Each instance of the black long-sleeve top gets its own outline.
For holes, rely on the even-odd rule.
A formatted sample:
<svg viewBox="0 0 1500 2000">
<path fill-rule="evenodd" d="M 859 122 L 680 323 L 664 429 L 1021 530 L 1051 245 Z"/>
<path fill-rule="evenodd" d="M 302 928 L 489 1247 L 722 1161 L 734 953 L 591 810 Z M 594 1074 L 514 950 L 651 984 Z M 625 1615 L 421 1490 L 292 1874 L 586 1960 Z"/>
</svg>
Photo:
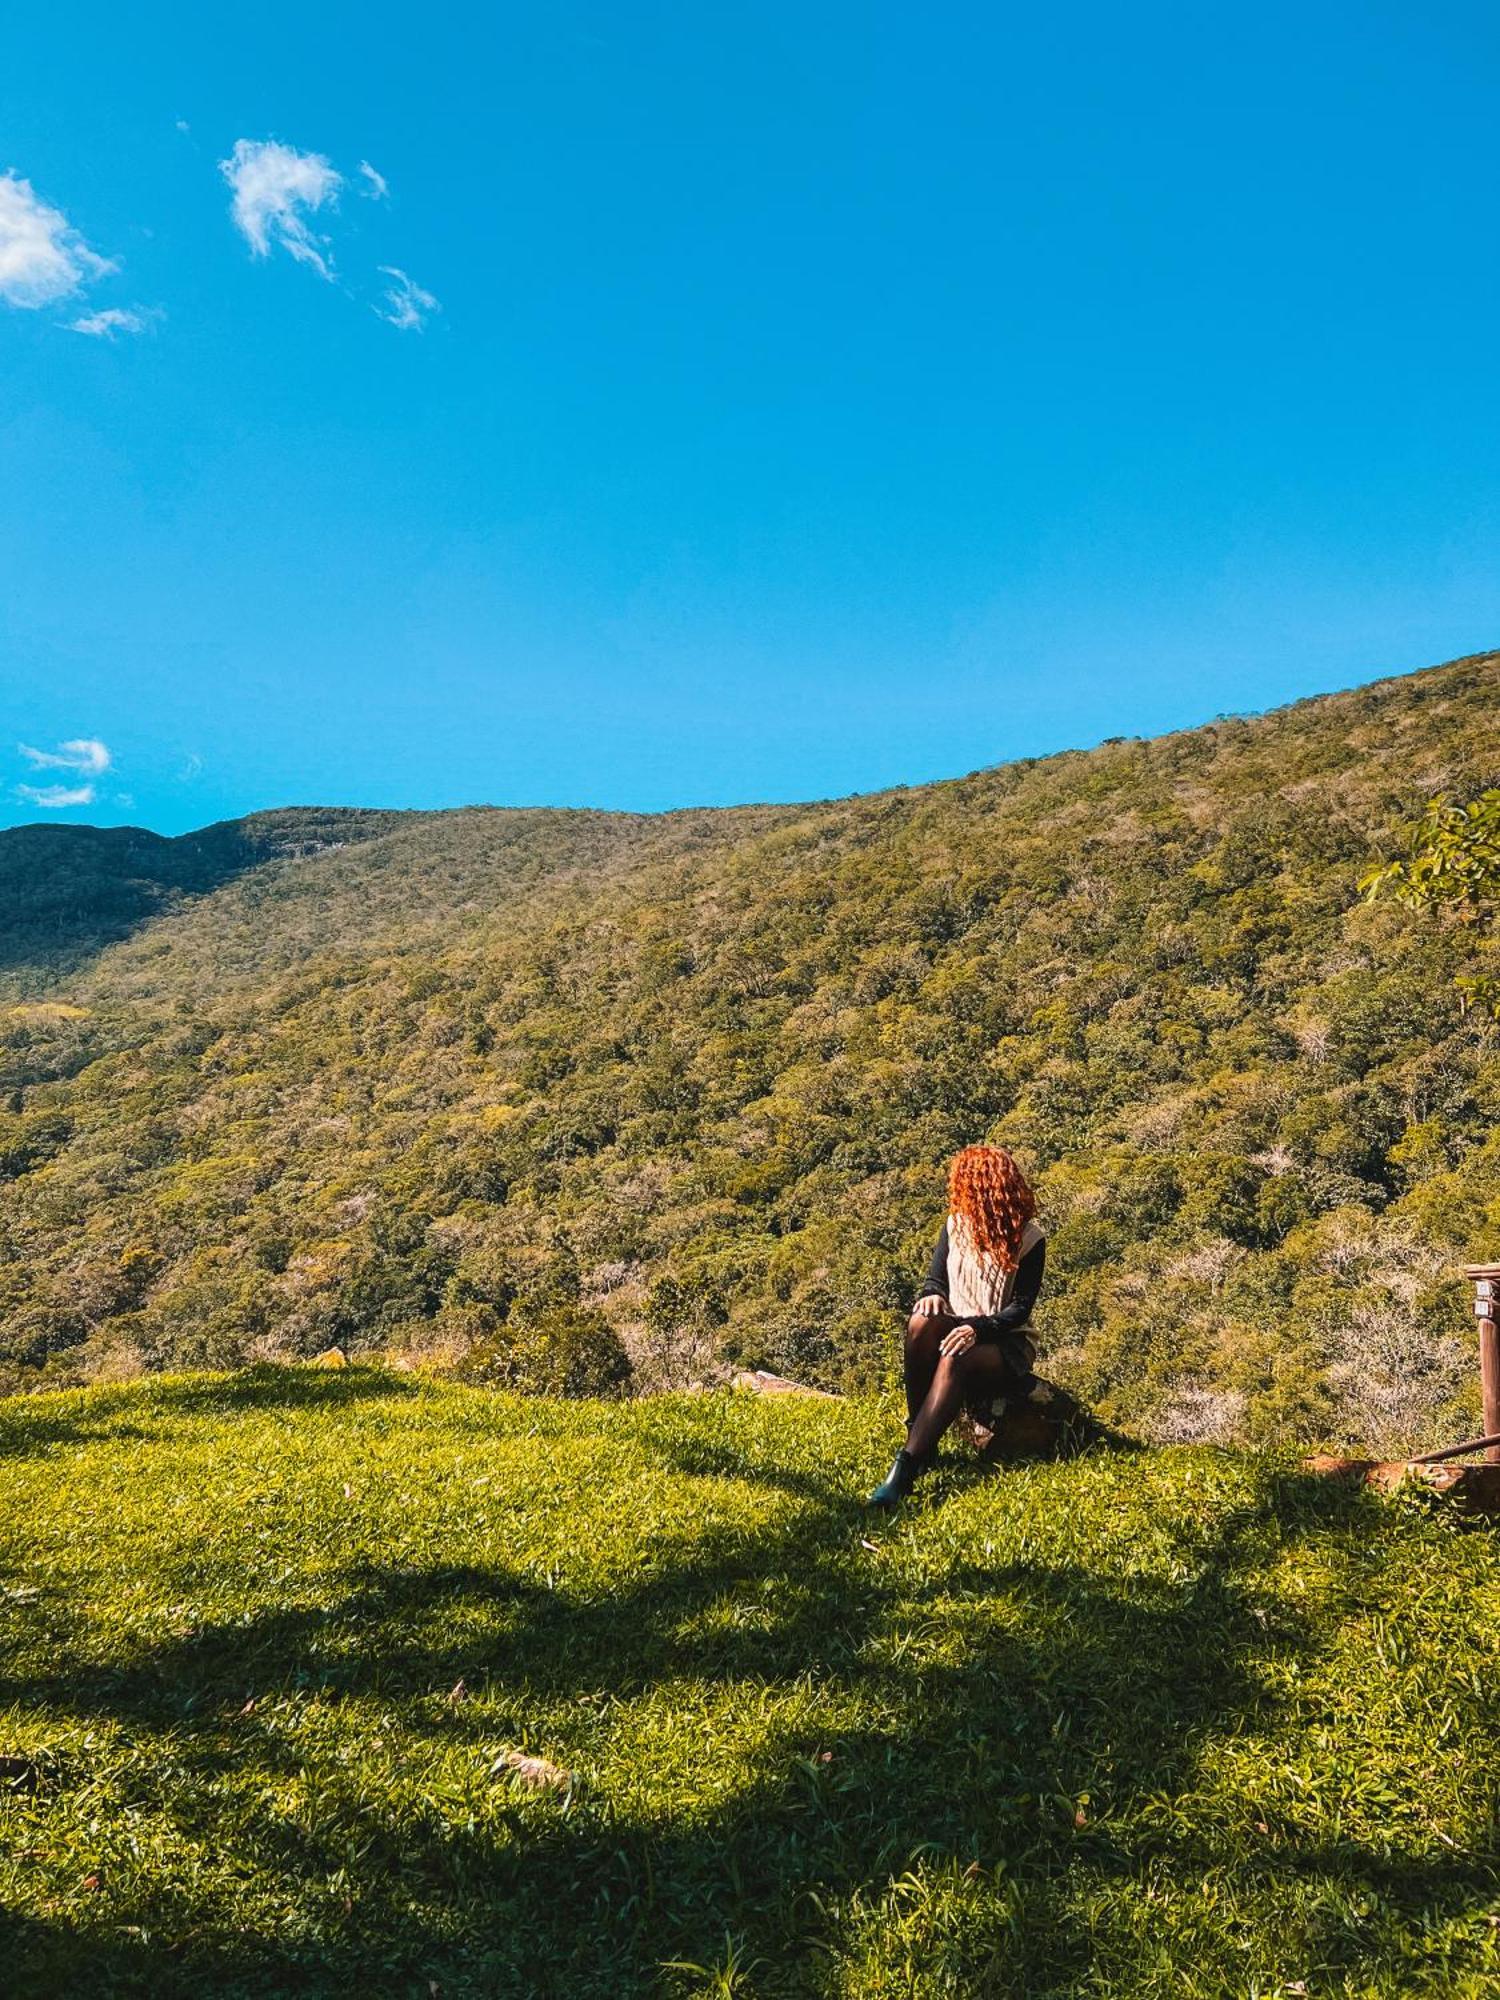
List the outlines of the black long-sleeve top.
<svg viewBox="0 0 1500 2000">
<path fill-rule="evenodd" d="M 1026 1325 L 1040 1292 L 1044 1273 L 1046 1245 L 1043 1237 L 1022 1257 L 1017 1268 L 1011 1299 L 999 1313 L 987 1316 L 967 1316 L 965 1323 L 973 1326 L 977 1338 L 994 1341 L 1003 1335 Z M 948 1296 L 947 1264 L 949 1244 L 948 1226 L 945 1222 L 934 1250 L 925 1284 L 918 1296 Z"/>
</svg>

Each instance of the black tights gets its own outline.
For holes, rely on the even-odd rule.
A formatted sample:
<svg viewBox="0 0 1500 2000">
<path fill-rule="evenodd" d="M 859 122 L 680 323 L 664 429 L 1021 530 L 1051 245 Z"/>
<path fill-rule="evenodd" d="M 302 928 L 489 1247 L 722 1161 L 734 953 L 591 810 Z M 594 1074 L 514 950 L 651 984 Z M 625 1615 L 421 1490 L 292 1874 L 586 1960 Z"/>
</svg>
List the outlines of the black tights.
<svg viewBox="0 0 1500 2000">
<path fill-rule="evenodd" d="M 966 1322 L 948 1313 L 912 1314 L 907 1327 L 904 1355 L 904 1376 L 909 1423 L 906 1449 L 914 1458 L 927 1458 L 967 1400 L 983 1401 L 1001 1393 L 1011 1379 L 1011 1371 L 998 1346 L 979 1340 L 959 1355 L 944 1357 L 940 1352 L 941 1340 L 951 1329 Z"/>
</svg>

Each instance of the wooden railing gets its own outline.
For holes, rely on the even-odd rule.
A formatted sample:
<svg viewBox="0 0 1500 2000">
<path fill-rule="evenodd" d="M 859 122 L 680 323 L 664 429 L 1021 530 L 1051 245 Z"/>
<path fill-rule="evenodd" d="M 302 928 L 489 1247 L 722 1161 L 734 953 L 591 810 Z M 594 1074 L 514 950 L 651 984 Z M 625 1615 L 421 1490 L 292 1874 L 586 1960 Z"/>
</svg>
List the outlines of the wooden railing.
<svg viewBox="0 0 1500 2000">
<path fill-rule="evenodd" d="M 1500 1465 L 1500 1264 L 1466 1266 L 1466 1275 L 1473 1281 L 1475 1289 L 1474 1312 L 1478 1327 L 1484 1437 L 1453 1452 L 1484 1449 L 1487 1463 Z"/>
</svg>

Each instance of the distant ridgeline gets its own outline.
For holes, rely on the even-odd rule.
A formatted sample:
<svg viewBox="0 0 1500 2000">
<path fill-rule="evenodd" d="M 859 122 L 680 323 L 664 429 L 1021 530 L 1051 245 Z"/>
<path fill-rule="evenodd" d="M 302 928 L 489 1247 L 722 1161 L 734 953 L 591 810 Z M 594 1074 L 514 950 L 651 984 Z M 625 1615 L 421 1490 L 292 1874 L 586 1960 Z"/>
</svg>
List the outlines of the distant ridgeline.
<svg viewBox="0 0 1500 2000">
<path fill-rule="evenodd" d="M 0 1387 L 17 1388 L 346 1347 L 454 1366 L 470 1377 L 575 1394 L 676 1386 L 755 1364 L 839 1388 L 889 1380 L 898 1322 L 940 1220 L 946 1156 L 976 1136 L 1008 1142 L 1036 1172 L 1051 1236 L 1042 1364 L 1124 1426 L 1161 1438 L 1348 1438 L 1391 1450 L 1460 1427 L 1473 1396 L 1471 1338 L 1455 1261 L 1500 1255 L 1500 1062 L 1494 1028 L 1463 1012 L 1453 981 L 1485 949 L 1461 922 L 1360 900 L 1355 885 L 1432 795 L 1472 796 L 1500 775 L 1500 655 L 1486 655 L 1246 720 L 1005 766 L 950 782 L 823 804 L 640 816 L 558 811 L 270 812 L 170 841 L 133 829 L 27 827 L 0 834 Z"/>
<path fill-rule="evenodd" d="M 223 822 L 174 839 L 142 829 L 37 824 L 0 832 L 0 980 L 8 985 L 29 971 L 21 986 L 48 983 L 167 908 L 184 894 L 204 894 L 251 868 L 278 857 L 308 857 L 375 836 L 412 815 L 391 812 L 294 809 Z"/>
</svg>

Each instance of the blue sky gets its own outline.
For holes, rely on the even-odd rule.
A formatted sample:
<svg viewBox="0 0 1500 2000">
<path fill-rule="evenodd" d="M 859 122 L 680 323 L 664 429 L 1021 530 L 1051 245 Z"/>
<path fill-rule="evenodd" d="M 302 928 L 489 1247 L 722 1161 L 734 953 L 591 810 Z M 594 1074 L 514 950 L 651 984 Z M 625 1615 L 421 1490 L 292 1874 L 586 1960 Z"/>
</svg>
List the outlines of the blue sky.
<svg viewBox="0 0 1500 2000">
<path fill-rule="evenodd" d="M 202 9 L 61 4 L 9 20 L 0 109 L 0 822 L 47 818 L 181 828 L 279 803 L 560 803 L 631 807 L 813 797 L 898 783 L 1273 703 L 1500 643 L 1500 252 L 1493 135 L 1500 15 L 1480 4 L 1196 6 L 597 5 Z"/>
</svg>

